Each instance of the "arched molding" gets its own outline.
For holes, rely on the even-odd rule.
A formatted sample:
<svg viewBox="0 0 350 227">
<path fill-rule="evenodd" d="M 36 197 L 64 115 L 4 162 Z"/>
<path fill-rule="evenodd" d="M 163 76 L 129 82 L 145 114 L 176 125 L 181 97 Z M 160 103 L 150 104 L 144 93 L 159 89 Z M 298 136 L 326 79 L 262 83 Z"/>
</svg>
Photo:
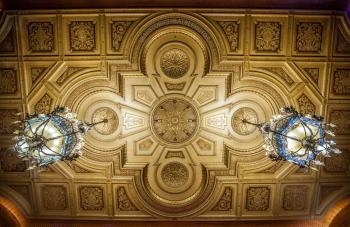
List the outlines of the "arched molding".
<svg viewBox="0 0 350 227">
<path fill-rule="evenodd" d="M 27 217 L 31 215 L 32 211 L 28 209 L 28 202 L 27 202 L 18 196 L 15 192 L 5 185 L 1 183 L 0 188 L 0 206 L 4 207 L 7 211 L 15 217 L 17 222 L 18 222 L 20 227 L 26 227 L 28 223 L 27 218 Z"/>
<path fill-rule="evenodd" d="M 140 22 L 140 26 L 134 28 L 134 32 L 130 33 L 128 37 L 133 37 L 133 39 L 130 43 L 130 46 L 126 47 L 125 46 L 125 50 L 131 50 L 130 60 L 133 65 L 137 64 L 140 59 L 142 50 L 144 49 L 145 41 L 154 31 L 165 26 L 176 25 L 180 26 L 184 26 L 192 30 L 199 35 L 206 41 L 206 45 L 211 57 L 212 65 L 217 65 L 220 61 L 219 48 L 220 50 L 218 38 L 214 35 L 211 28 L 209 28 L 207 24 L 203 22 L 204 18 L 199 17 L 196 13 L 196 17 L 192 15 L 183 13 L 169 13 L 163 14 L 159 14 L 153 14 Z"/>
</svg>

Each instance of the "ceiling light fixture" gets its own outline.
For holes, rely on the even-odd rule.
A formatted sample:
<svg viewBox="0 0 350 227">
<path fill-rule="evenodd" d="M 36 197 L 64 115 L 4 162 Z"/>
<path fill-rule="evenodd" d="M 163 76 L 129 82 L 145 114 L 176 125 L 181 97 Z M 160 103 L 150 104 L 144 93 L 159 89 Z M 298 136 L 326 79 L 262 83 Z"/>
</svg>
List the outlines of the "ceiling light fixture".
<svg viewBox="0 0 350 227">
<path fill-rule="evenodd" d="M 20 120 L 15 122 L 19 129 L 14 131 L 15 136 L 14 139 L 16 142 L 14 149 L 18 156 L 24 160 L 29 160 L 29 169 L 32 169 L 38 166 L 47 166 L 61 160 L 74 160 L 82 154 L 81 150 L 84 144 L 84 139 L 85 133 L 95 125 L 103 123 L 107 123 L 107 119 L 93 123 L 86 123 L 77 119 L 77 114 L 70 111 L 70 109 L 66 107 L 56 107 L 53 111 L 47 114 L 35 114 L 31 115 L 27 114 L 24 120 Z M 18 115 L 22 115 L 20 112 Z"/>
<path fill-rule="evenodd" d="M 333 123 L 326 124 L 323 117 L 314 115 L 312 116 L 308 114 L 304 115 L 296 111 L 293 106 L 281 108 L 281 115 L 274 115 L 270 121 L 263 123 L 257 124 L 250 122 L 245 119 L 242 119 L 243 123 L 256 126 L 260 130 L 264 137 L 265 141 L 263 147 L 266 151 L 266 155 L 273 160 L 286 160 L 302 167 L 309 167 L 313 169 L 312 165 L 325 165 L 317 159 L 321 155 L 329 157 L 333 154 L 338 154 L 342 152 L 339 149 L 335 147 L 335 142 L 331 139 L 325 138 L 335 136 L 332 130 L 336 127 Z"/>
</svg>

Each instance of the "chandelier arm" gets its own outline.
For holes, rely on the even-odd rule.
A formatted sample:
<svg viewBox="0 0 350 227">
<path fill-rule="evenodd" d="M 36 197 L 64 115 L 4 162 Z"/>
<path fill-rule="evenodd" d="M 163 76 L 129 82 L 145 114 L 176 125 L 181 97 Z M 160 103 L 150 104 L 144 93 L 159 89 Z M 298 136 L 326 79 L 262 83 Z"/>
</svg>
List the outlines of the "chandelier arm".
<svg viewBox="0 0 350 227">
<path fill-rule="evenodd" d="M 285 137 L 296 141 L 301 142 L 301 140 L 299 140 L 293 137 L 288 136 L 273 130 L 269 128 L 268 131 L 271 132 L 275 133 L 276 134 L 281 135 Z M 261 124 L 252 123 L 248 121 L 245 119 L 243 119 L 242 122 L 245 123 L 253 125 L 260 129 L 262 128 L 263 124 L 259 123 Z"/>
<path fill-rule="evenodd" d="M 41 131 L 40 137 L 41 135 L 43 138 L 44 131 L 51 119 L 51 115 L 48 120 L 48 122 L 47 120 L 43 127 Z M 38 133 L 38 135 L 39 135 L 39 134 Z"/>
<path fill-rule="evenodd" d="M 40 127 L 41 129 L 41 126 L 49 122 L 51 118 L 51 114 L 50 117 L 46 120 L 41 123 L 36 129 L 34 133 L 37 134 L 37 133 L 39 129 Z"/>
<path fill-rule="evenodd" d="M 54 137 L 46 139 L 46 141 L 50 141 L 61 138 L 68 136 L 77 134 L 78 132 L 79 134 L 79 131 L 75 131 L 77 132 L 74 132 L 66 134 L 59 136 Z"/>
<path fill-rule="evenodd" d="M 34 132 L 30 123 L 26 123 L 29 125 L 29 129 L 33 135 L 36 133 Z M 27 122 L 26 120 L 25 122 Z M 31 138 L 32 138 L 32 137 L 31 136 Z"/>
<path fill-rule="evenodd" d="M 296 138 L 289 136 L 286 135 L 278 132 L 274 130 L 270 129 L 267 131 L 274 133 L 278 135 L 280 135 L 287 138 L 291 139 L 295 141 L 297 141 L 301 143 L 302 141 Z"/>
<path fill-rule="evenodd" d="M 310 132 L 312 137 L 314 137 L 314 135 L 310 127 L 301 120 L 300 115 L 299 113 L 298 116 L 297 114 L 298 119 L 302 125 L 304 129 L 305 133 L 306 136 L 306 132 L 305 125 L 307 127 Z"/>
<path fill-rule="evenodd" d="M 260 123 L 254 123 L 250 122 L 245 119 L 242 119 L 242 122 L 248 124 L 256 126 L 258 129 L 262 129 L 261 128 L 263 125 L 263 123 L 258 124 Z"/>
<path fill-rule="evenodd" d="M 89 129 L 95 126 L 96 125 L 103 123 L 107 123 L 108 121 L 108 119 L 104 118 L 106 119 L 104 119 L 101 121 L 93 123 L 86 123 L 89 128 Z"/>
<path fill-rule="evenodd" d="M 291 151 L 290 153 L 294 155 L 295 154 L 299 152 L 302 148 L 303 148 L 305 147 L 301 147 L 296 151 Z"/>
</svg>

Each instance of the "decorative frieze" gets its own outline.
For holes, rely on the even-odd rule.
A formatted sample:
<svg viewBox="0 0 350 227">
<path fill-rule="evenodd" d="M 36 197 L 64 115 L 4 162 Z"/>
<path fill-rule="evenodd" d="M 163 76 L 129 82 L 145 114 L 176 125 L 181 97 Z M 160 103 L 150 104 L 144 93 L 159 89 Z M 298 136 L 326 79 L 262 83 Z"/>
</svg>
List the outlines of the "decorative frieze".
<svg viewBox="0 0 350 227">
<path fill-rule="evenodd" d="M 19 112 L 15 109 L 0 109 L 0 135 L 7 135 L 12 134 L 13 130 L 13 126 L 12 123 L 17 120 L 16 113 Z"/>
<path fill-rule="evenodd" d="M 83 69 L 87 69 L 87 67 L 68 67 L 63 73 L 56 81 L 56 83 L 60 86 L 61 86 L 70 78 L 75 74 L 80 71 L 85 70 Z"/>
<path fill-rule="evenodd" d="M 232 207 L 233 199 L 233 189 L 229 187 L 226 187 L 220 199 L 216 204 L 214 208 L 211 210 L 216 211 L 229 211 L 231 210 L 233 206 Z"/>
<path fill-rule="evenodd" d="M 96 211 L 103 210 L 105 206 L 104 203 L 103 188 L 98 186 L 80 186 L 79 189 L 80 202 L 80 206 L 82 210 L 91 211 Z"/>
<path fill-rule="evenodd" d="M 337 69 L 334 71 L 333 82 L 333 93 L 337 95 L 350 95 L 350 69 L 345 69 L 345 68 L 343 69 Z"/>
<path fill-rule="evenodd" d="M 326 172 L 331 173 L 347 173 L 345 172 L 349 171 L 350 159 L 349 151 L 345 149 L 343 149 L 341 154 L 337 154 L 330 157 L 325 158 L 324 162 L 325 166 L 323 167 Z"/>
<path fill-rule="evenodd" d="M 239 31 L 240 27 L 239 22 L 235 21 L 222 21 L 218 22 L 222 29 L 223 29 L 224 33 L 225 34 L 230 45 L 230 50 L 234 52 L 239 48 Z"/>
<path fill-rule="evenodd" d="M 289 185 L 284 188 L 283 195 L 283 209 L 287 211 L 304 211 L 307 207 L 307 197 L 309 188 L 305 185 Z"/>
<path fill-rule="evenodd" d="M 125 34 L 132 23 L 131 21 L 113 21 L 111 25 L 111 31 L 112 47 L 115 51 L 119 51 L 121 43 Z"/>
<path fill-rule="evenodd" d="M 311 101 L 305 94 L 302 94 L 297 100 L 300 112 L 300 113 L 305 114 L 311 114 L 311 115 L 315 114 L 316 108 L 316 107 Z"/>
<path fill-rule="evenodd" d="M 47 68 L 48 67 L 32 67 L 31 70 L 31 76 L 32 84 L 33 84 L 43 75 Z"/>
<path fill-rule="evenodd" d="M 16 50 L 16 46 L 15 31 L 14 27 L 10 29 L 10 30 L 6 36 L 2 41 L 0 44 L 0 53 L 5 53 L 3 54 L 10 53 L 14 53 Z"/>
<path fill-rule="evenodd" d="M 56 185 L 45 185 L 41 187 L 41 192 L 42 198 L 43 208 L 47 210 L 66 210 L 68 206 L 67 199 L 67 192 L 65 187 L 64 186 Z"/>
<path fill-rule="evenodd" d="M 246 209 L 249 211 L 265 211 L 269 209 L 270 205 L 270 188 L 268 187 L 250 187 L 247 189 L 246 202 Z"/>
<path fill-rule="evenodd" d="M 266 70 L 276 75 L 282 79 L 285 83 L 290 86 L 293 85 L 294 81 L 292 79 L 283 69 L 284 68 L 278 67 L 262 67 L 262 69 Z"/>
<path fill-rule="evenodd" d="M 0 169 L 1 171 L 10 172 L 22 172 L 26 171 L 27 167 L 26 168 L 26 163 L 22 160 L 18 158 L 15 152 L 7 150 L 6 148 L 1 148 L 0 151 Z"/>
<path fill-rule="evenodd" d="M 299 52 L 305 52 L 318 53 L 321 51 L 322 39 L 323 26 L 321 23 L 315 22 L 301 22 L 297 24 L 296 45 L 296 50 Z"/>
<path fill-rule="evenodd" d="M 14 95 L 18 91 L 17 82 L 17 73 L 16 69 L 12 68 L 0 68 L 0 95 Z"/>
<path fill-rule="evenodd" d="M 315 84 L 318 84 L 319 78 L 319 68 L 303 68 L 303 69 Z"/>
<path fill-rule="evenodd" d="M 119 209 L 121 211 L 136 211 L 138 210 L 132 202 L 126 192 L 125 188 L 123 187 L 119 187 L 116 191 L 116 195 L 117 199 L 116 203 L 117 205 L 117 209 Z"/>
<path fill-rule="evenodd" d="M 350 43 L 345 37 L 340 30 L 341 29 L 337 29 L 337 33 L 336 46 L 336 51 L 337 53 L 348 54 L 350 53 Z"/>
<path fill-rule="evenodd" d="M 348 110 L 333 110 L 331 111 L 330 112 L 330 122 L 334 123 L 337 127 L 335 129 L 335 134 L 338 135 L 350 135 L 350 111 Z"/>
<path fill-rule="evenodd" d="M 70 47 L 72 51 L 94 51 L 96 48 L 96 38 L 95 25 L 94 21 L 72 21 L 69 25 L 69 33 Z"/>
<path fill-rule="evenodd" d="M 48 113 L 50 112 L 53 101 L 53 100 L 50 95 L 46 93 L 34 106 L 34 109 L 35 113 L 39 114 L 40 113 Z"/>
<path fill-rule="evenodd" d="M 263 51 L 276 52 L 280 50 L 282 24 L 278 22 L 256 22 L 255 27 L 255 47 L 257 51 Z"/>
<path fill-rule="evenodd" d="M 54 49 L 54 27 L 52 23 L 50 22 L 30 22 L 28 25 L 28 40 L 29 50 L 33 52 L 52 52 Z"/>
</svg>

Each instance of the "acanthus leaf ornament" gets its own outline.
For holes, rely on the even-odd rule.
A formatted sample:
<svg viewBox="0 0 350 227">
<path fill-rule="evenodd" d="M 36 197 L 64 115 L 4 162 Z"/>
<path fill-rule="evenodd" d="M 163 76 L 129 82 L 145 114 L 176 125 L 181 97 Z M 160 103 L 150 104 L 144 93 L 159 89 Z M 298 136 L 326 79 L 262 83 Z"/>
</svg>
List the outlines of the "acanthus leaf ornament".
<svg viewBox="0 0 350 227">
<path fill-rule="evenodd" d="M 317 159 L 321 155 L 329 157 L 333 154 L 338 154 L 342 152 L 339 149 L 335 147 L 335 142 L 327 137 L 334 137 L 333 129 L 335 125 L 331 123 L 325 123 L 323 117 L 314 115 L 312 116 L 308 114 L 304 115 L 296 111 L 293 106 L 281 108 L 281 115 L 274 115 L 270 121 L 263 123 L 255 124 L 243 118 L 242 123 L 253 125 L 259 128 L 264 137 L 265 141 L 263 147 L 266 151 L 266 155 L 273 160 L 286 160 L 302 167 L 309 167 L 315 169 L 310 165 L 325 165 Z"/>
</svg>

